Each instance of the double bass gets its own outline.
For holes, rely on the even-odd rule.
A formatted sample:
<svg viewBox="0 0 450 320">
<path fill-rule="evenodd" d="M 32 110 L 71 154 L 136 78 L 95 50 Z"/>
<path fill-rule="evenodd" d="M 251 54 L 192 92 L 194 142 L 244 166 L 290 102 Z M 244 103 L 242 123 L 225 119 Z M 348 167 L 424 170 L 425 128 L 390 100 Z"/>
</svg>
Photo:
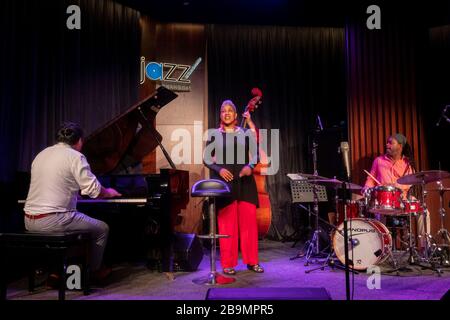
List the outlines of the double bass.
<svg viewBox="0 0 450 320">
<path fill-rule="evenodd" d="M 267 155 L 263 149 L 258 148 L 259 155 L 258 162 L 254 168 L 253 173 L 257 187 L 259 206 L 256 211 L 258 230 L 258 237 L 261 238 L 268 234 L 271 223 L 272 214 L 269 193 L 268 195 L 266 184 L 266 176 L 262 174 L 268 167 Z M 247 112 L 251 113 L 255 111 L 261 103 L 262 95 L 262 91 L 258 88 L 253 88 L 251 92 L 253 97 L 248 103 L 245 109 L 244 113 Z M 241 127 L 245 128 L 247 124 L 247 119 L 243 117 L 241 123 Z M 260 138 L 258 129 L 256 129 L 256 139 L 259 147 Z"/>
</svg>

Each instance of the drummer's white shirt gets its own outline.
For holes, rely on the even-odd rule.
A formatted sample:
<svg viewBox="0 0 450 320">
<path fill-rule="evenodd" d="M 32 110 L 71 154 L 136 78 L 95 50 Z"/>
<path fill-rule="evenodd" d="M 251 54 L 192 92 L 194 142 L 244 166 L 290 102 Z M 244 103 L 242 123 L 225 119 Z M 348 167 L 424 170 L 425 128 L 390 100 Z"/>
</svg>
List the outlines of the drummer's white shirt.
<svg viewBox="0 0 450 320">
<path fill-rule="evenodd" d="M 27 214 L 32 215 L 60 212 L 75 211 L 78 191 L 81 190 L 81 194 L 94 198 L 98 197 L 101 191 L 101 185 L 95 176 L 91 171 L 85 156 L 65 143 L 58 143 L 43 150 L 37 155 L 32 164 L 30 186 L 24 209 Z"/>
</svg>

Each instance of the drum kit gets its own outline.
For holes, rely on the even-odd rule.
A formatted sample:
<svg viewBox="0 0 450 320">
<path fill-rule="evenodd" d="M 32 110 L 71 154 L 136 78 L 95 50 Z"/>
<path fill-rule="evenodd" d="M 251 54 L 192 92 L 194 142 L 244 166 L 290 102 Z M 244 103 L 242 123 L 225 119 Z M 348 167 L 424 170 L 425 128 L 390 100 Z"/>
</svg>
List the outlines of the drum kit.
<svg viewBox="0 0 450 320">
<path fill-rule="evenodd" d="M 403 185 L 420 185 L 422 189 L 418 200 L 409 194 L 405 199 L 401 189 L 394 186 L 379 185 L 362 192 L 362 199 L 342 201 L 338 196 L 338 190 L 344 188 L 352 192 L 361 194 L 362 187 L 353 183 L 345 182 L 335 179 L 319 178 L 312 176 L 308 179 L 309 183 L 321 185 L 336 189 L 335 205 L 336 209 L 336 218 L 327 223 L 332 229 L 331 236 L 332 251 L 323 266 L 306 271 L 307 273 L 318 269 L 324 269 L 325 265 L 335 266 L 334 261 L 335 257 L 345 266 L 344 216 L 347 216 L 349 267 L 356 273 L 361 270 L 390 261 L 392 269 L 386 272 L 394 271 L 399 275 L 399 270 L 407 269 L 405 265 L 401 266 L 394 254 L 400 251 L 409 255 L 407 265 L 417 265 L 425 269 L 431 269 L 441 275 L 442 268 L 450 266 L 448 254 L 450 246 L 450 234 L 444 225 L 446 213 L 444 207 L 444 193 L 450 191 L 450 188 L 443 188 L 442 180 L 450 177 L 450 172 L 435 170 L 429 170 L 407 175 L 398 179 L 397 183 Z M 426 203 L 427 192 L 439 192 L 440 200 L 439 212 L 440 216 L 440 229 L 434 238 L 428 229 L 427 220 L 429 214 Z M 397 250 L 396 227 L 389 227 L 381 221 L 389 221 L 404 220 L 404 229 L 406 236 L 404 242 L 404 250 Z M 424 228 L 415 234 L 423 244 L 423 248 L 419 248 L 416 244 L 413 228 L 413 224 L 417 225 L 420 218 Z M 437 182 L 439 188 L 427 191 L 425 185 L 432 182 Z"/>
</svg>

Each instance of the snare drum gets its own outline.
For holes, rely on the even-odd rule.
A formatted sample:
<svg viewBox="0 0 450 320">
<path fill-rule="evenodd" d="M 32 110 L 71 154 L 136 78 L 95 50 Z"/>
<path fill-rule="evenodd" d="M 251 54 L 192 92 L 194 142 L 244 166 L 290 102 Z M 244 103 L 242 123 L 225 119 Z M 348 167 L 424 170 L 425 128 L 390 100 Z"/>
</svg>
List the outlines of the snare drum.
<svg viewBox="0 0 450 320">
<path fill-rule="evenodd" d="M 373 219 L 355 218 L 348 222 L 349 238 L 348 254 L 350 262 L 350 267 L 356 270 L 364 270 L 374 265 L 380 264 L 386 260 L 389 255 L 392 245 L 392 238 L 388 230 L 384 224 L 379 221 Z M 344 241 L 343 224 L 340 224 L 333 235 L 333 245 L 337 258 L 345 265 L 345 256 Z"/>
<path fill-rule="evenodd" d="M 399 215 L 404 214 L 403 209 L 402 194 L 402 190 L 398 188 L 391 186 L 377 186 L 370 189 L 368 197 L 369 197 L 369 212 L 390 215 Z"/>
</svg>

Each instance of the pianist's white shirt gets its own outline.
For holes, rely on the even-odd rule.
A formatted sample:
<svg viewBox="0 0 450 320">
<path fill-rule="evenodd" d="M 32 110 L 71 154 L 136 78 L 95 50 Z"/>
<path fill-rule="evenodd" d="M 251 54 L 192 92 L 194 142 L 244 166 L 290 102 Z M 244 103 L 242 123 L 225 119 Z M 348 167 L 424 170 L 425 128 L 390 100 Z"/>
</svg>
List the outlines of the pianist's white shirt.
<svg viewBox="0 0 450 320">
<path fill-rule="evenodd" d="M 82 194 L 94 198 L 98 197 L 101 191 L 101 185 L 93 173 L 91 172 L 90 167 L 84 155 L 64 143 L 58 143 L 45 149 L 38 154 L 32 163 L 30 187 L 24 208 L 24 210 L 27 214 L 34 215 L 59 212 L 76 211 L 77 194 L 80 189 Z"/>
</svg>

